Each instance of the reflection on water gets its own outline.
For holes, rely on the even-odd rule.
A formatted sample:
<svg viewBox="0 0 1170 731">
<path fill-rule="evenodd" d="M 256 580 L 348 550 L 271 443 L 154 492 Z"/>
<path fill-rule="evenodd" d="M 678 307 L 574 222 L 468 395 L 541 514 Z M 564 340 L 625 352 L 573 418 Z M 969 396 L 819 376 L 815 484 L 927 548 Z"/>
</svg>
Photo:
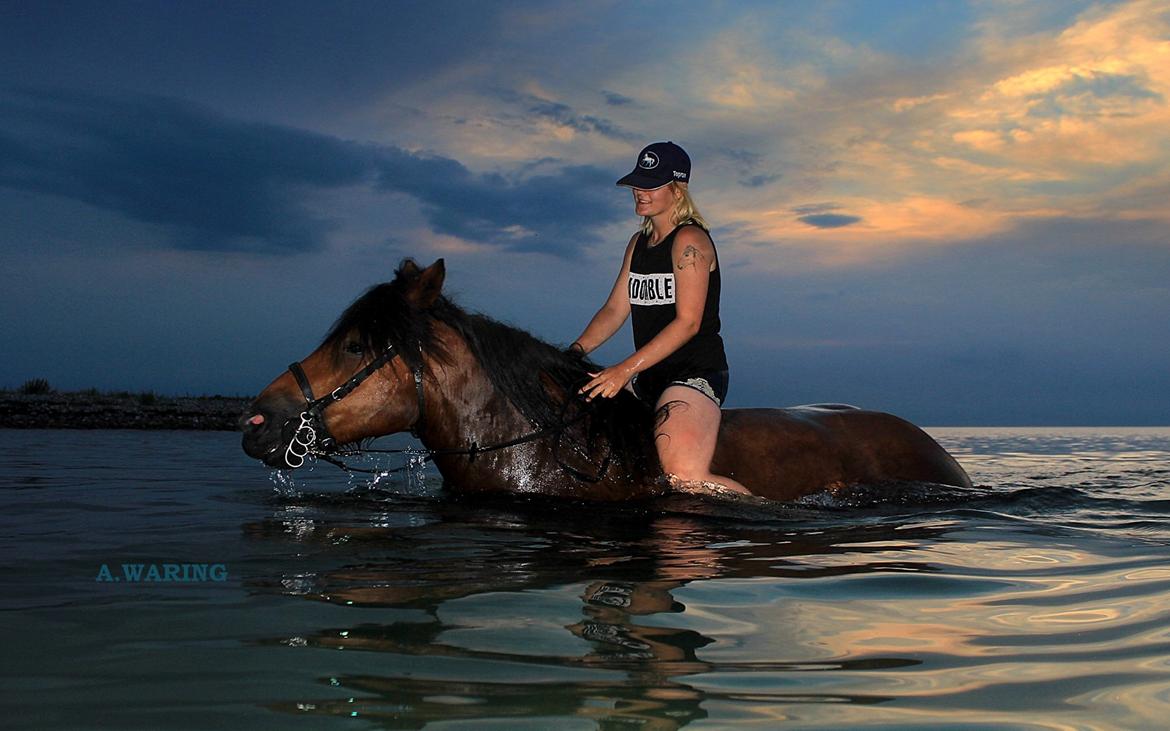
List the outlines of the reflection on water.
<svg viewBox="0 0 1170 731">
<path fill-rule="evenodd" d="M 655 507 L 620 511 L 597 507 L 523 511 L 493 504 L 435 505 L 433 518 L 410 525 L 321 523 L 306 531 L 304 522 L 281 511 L 248 529 L 257 540 L 297 540 L 311 554 L 330 553 L 339 561 L 298 579 L 299 595 L 348 607 L 418 609 L 425 617 L 381 623 L 363 612 L 361 621 L 292 637 L 270 637 L 266 644 L 381 654 L 385 672 L 328 678 L 329 684 L 354 694 L 339 701 L 317 696 L 272 707 L 295 714 L 358 714 L 392 727 L 418 727 L 440 719 L 575 718 L 639 728 L 678 729 L 722 707 L 721 719 L 771 723 L 799 719 L 862 726 L 875 720 L 910 725 L 929 707 L 931 723 L 979 707 L 984 722 L 1043 718 L 1078 707 L 1077 695 L 1090 688 L 1112 699 L 1141 687 L 1148 698 L 1165 696 L 1167 678 L 1160 658 L 1154 671 L 1135 671 L 1135 657 L 1164 658 L 1165 641 L 1151 642 L 1165 624 L 1169 574 L 1159 555 L 1120 560 L 1067 542 L 1036 543 L 1026 536 L 997 539 L 1013 522 L 986 529 L 967 506 L 929 515 L 850 514 L 847 520 L 804 513 L 802 523 L 733 524 Z M 1128 718 L 1139 723 L 1157 715 L 1129 708 Z M 880 714 L 871 706 L 896 705 Z"/>
<path fill-rule="evenodd" d="M 918 561 L 886 558 L 889 553 L 942 536 L 942 528 L 872 525 L 847 530 L 851 561 L 817 566 L 801 559 L 841 552 L 845 532 L 826 529 L 807 536 L 777 526 L 736 530 L 732 541 L 720 528 L 693 517 L 640 510 L 633 514 L 590 506 L 594 521 L 542 511 L 532 515 L 480 505 L 436 507 L 443 517 L 418 527 L 320 524 L 307 530 L 301 505 L 247 528 L 255 539 L 304 542 L 307 555 L 345 545 L 342 562 L 307 576 L 302 573 L 260 586 L 350 607 L 420 609 L 424 616 L 384 624 L 363 613 L 361 623 L 323 628 L 308 635 L 269 637 L 264 644 L 383 654 L 394 673 L 330 677 L 327 684 L 354 692 L 355 698 L 314 697 L 272 706 L 287 713 L 361 716 L 413 728 L 434 720 L 565 716 L 632 724 L 637 728 L 674 729 L 708 716 L 702 705 L 714 701 L 784 703 L 824 702 L 873 704 L 886 699 L 880 694 L 809 689 L 791 681 L 760 684 L 763 679 L 829 671 L 862 673 L 920 664 L 894 649 L 866 654 L 813 652 L 761 660 L 758 653 L 733 650 L 740 640 L 768 629 L 767 645 L 784 647 L 813 630 L 801 601 L 774 608 L 755 585 L 765 576 L 845 577 L 879 570 L 930 571 Z M 750 622 L 717 612 L 706 596 L 717 579 L 727 588 L 718 598 L 754 612 L 760 602 L 770 606 Z M 415 678 L 422 667 L 459 669 L 452 678 Z M 696 582 L 705 586 L 691 607 L 683 600 Z M 730 647 L 703 658 L 699 650 L 722 642 Z M 422 665 L 418 658 L 448 661 Z"/>
<path fill-rule="evenodd" d="M 333 471 L 308 472 L 273 488 L 252 464 L 215 461 L 235 442 L 182 435 L 124 436 L 47 433 L 8 435 L 13 448 L 0 492 L 0 546 L 9 557 L 0 612 L 12 628 L 8 651 L 21 660 L 4 670 L 6 722 L 14 728 L 280 728 L 671 729 L 739 726 L 853 728 L 1159 728 L 1170 711 L 1170 485 L 1170 430 L 941 430 L 935 435 L 967 465 L 979 489 L 942 491 L 925 486 L 859 490 L 835 500 L 786 507 L 688 497 L 620 507 L 562 503 L 460 501 L 441 494 L 433 480 L 348 485 Z M 226 585 L 134 587 L 95 585 L 92 573 L 100 563 L 130 560 L 224 561 L 232 577 Z M 107 472 L 92 467 L 115 448 L 127 463 Z"/>
</svg>

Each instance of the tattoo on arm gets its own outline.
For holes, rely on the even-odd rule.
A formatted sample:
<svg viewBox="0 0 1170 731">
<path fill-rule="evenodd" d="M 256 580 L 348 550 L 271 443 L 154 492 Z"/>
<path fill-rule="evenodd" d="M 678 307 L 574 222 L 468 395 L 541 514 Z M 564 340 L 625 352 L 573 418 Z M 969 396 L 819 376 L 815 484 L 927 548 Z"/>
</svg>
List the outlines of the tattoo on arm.
<svg viewBox="0 0 1170 731">
<path fill-rule="evenodd" d="M 696 247 L 692 245 L 688 245 L 679 257 L 676 265 L 678 270 L 682 270 L 688 267 L 697 268 L 699 261 L 705 258 L 700 250 Z"/>
</svg>

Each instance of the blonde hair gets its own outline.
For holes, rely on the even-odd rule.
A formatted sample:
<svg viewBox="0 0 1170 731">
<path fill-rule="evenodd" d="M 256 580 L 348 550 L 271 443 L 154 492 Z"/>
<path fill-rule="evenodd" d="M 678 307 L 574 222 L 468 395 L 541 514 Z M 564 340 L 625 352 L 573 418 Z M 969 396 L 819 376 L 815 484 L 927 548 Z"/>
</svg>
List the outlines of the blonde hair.
<svg viewBox="0 0 1170 731">
<path fill-rule="evenodd" d="M 676 198 L 671 217 L 672 223 L 676 226 L 690 222 L 697 224 L 706 231 L 709 231 L 709 226 L 699 211 L 689 192 L 688 185 L 683 182 L 673 181 L 667 184 L 674 190 L 682 194 Z M 653 231 L 652 218 L 644 217 L 641 226 L 641 231 L 648 235 Z"/>
</svg>

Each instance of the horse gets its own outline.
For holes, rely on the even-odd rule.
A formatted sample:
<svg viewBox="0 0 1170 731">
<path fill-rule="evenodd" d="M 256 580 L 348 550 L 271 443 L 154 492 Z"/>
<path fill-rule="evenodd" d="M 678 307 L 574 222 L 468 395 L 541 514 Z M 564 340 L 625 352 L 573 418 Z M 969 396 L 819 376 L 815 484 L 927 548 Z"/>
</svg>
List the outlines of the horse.
<svg viewBox="0 0 1170 731">
<path fill-rule="evenodd" d="M 271 467 L 284 469 L 300 467 L 310 453 L 326 460 L 384 434 L 412 431 L 434 461 L 446 489 L 461 494 L 510 494 L 608 502 L 656 498 L 672 490 L 659 465 L 653 441 L 654 410 L 626 391 L 611 399 L 582 400 L 577 391 L 600 366 L 488 316 L 463 310 L 442 293 L 446 272 L 442 258 L 424 269 L 407 258 L 390 281 L 372 286 L 343 312 L 314 351 L 270 382 L 240 418 L 243 451 Z M 972 482 L 957 461 L 921 429 L 896 416 L 836 403 L 778 408 L 725 408 L 711 470 L 735 478 L 757 497 L 783 502 L 854 486 L 929 483 L 969 488 Z"/>
</svg>

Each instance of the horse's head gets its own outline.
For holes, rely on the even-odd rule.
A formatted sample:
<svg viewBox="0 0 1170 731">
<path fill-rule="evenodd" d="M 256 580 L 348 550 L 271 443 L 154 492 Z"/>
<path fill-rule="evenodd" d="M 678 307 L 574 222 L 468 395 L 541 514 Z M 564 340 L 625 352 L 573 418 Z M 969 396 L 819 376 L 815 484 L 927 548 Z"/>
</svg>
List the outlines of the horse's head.
<svg viewBox="0 0 1170 731">
<path fill-rule="evenodd" d="M 393 281 L 374 286 L 351 304 L 330 330 L 319 347 L 269 384 L 241 418 L 244 452 L 276 468 L 300 467 L 305 451 L 329 452 L 334 446 L 410 429 L 418 424 L 422 412 L 419 400 L 421 384 L 418 380 L 427 366 L 423 351 L 434 340 L 427 311 L 438 301 L 446 271 L 442 258 L 423 270 L 410 260 L 404 261 Z"/>
</svg>

